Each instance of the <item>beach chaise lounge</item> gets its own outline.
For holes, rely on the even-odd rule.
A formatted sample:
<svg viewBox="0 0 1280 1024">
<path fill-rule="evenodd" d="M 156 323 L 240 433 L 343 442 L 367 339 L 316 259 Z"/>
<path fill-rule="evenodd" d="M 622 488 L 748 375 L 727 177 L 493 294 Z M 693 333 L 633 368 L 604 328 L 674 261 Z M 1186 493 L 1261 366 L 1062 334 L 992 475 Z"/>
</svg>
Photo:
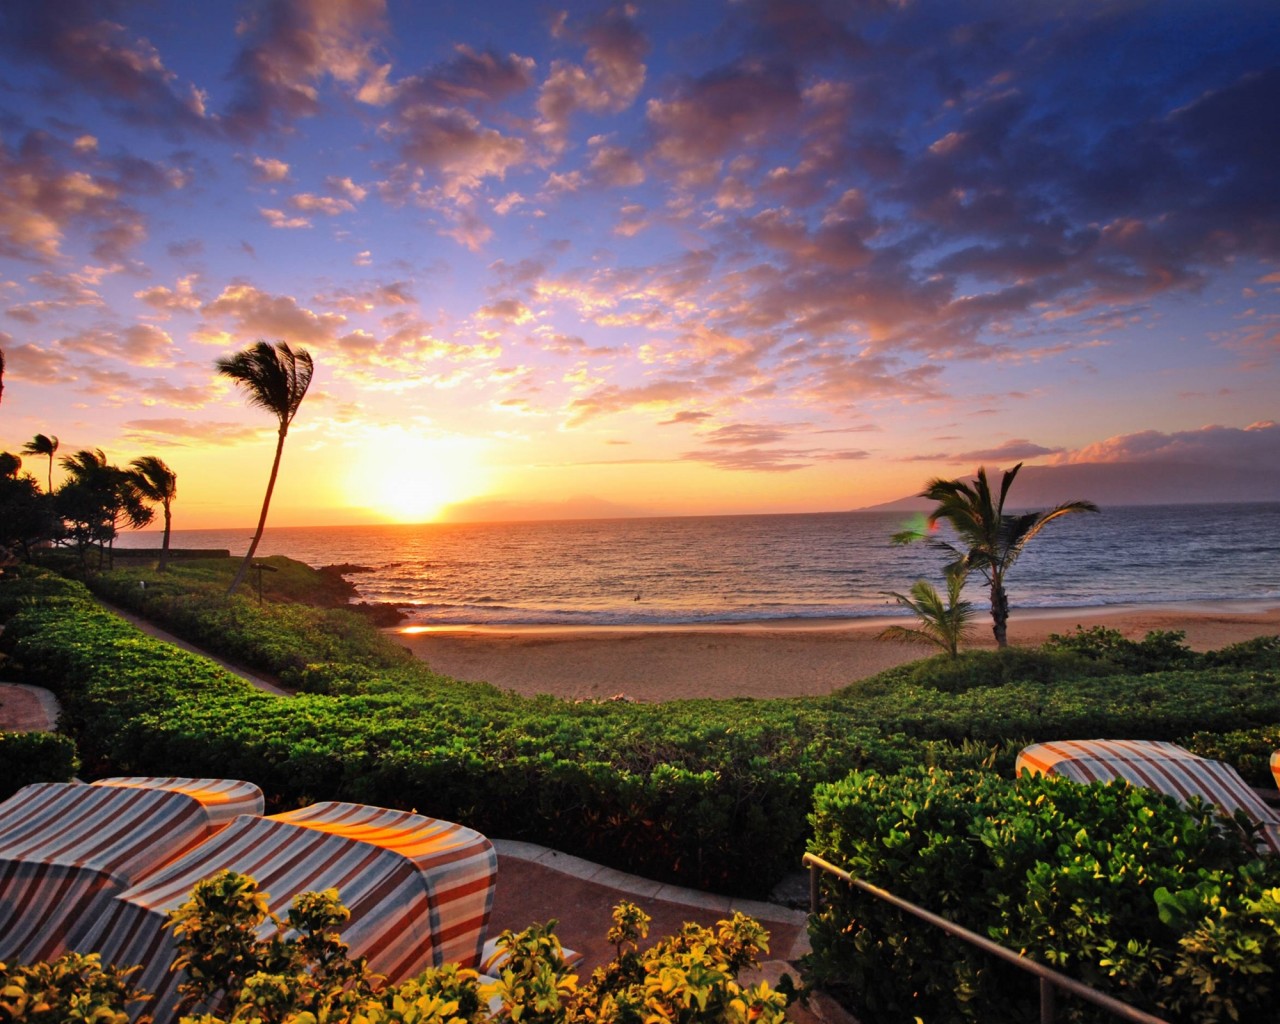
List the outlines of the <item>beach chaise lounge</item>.
<svg viewBox="0 0 1280 1024">
<path fill-rule="evenodd" d="M 164 927 L 168 912 L 183 903 L 196 883 L 226 868 L 253 877 L 269 898 L 270 911 L 284 917 L 295 894 L 335 887 L 352 916 L 340 932 L 352 955 L 367 957 L 370 968 L 394 982 L 409 978 L 430 966 L 455 961 L 474 968 L 479 962 L 493 900 L 498 857 L 488 839 L 471 829 L 406 812 L 332 801 L 268 817 L 242 816 L 187 854 L 118 895 L 98 918 L 71 937 L 68 948 L 81 952 L 100 951 L 105 962 L 144 965 L 135 983 L 156 997 L 143 1009 L 159 1022 L 173 1018 L 181 977 L 168 970 L 174 958 L 173 933 Z"/>
<path fill-rule="evenodd" d="M 1221 762 L 1200 757 L 1175 744 L 1165 742 L 1126 740 L 1084 740 L 1041 743 L 1028 746 L 1017 756 L 1016 769 L 1018 774 L 1025 772 L 1058 775 L 1082 783 L 1121 779 L 1187 801 L 1192 795 L 1216 805 L 1229 815 L 1240 809 L 1261 825 L 1259 838 L 1271 852 L 1280 853 L 1280 816 L 1264 802 L 1232 767 Z"/>
<path fill-rule="evenodd" d="M 111 899 L 141 878 L 204 841 L 226 821 L 229 808 L 259 814 L 263 808 L 262 792 L 250 783 L 186 779 L 114 779 L 91 785 L 76 783 L 43 783 L 26 786 L 0 805 L 0 960 L 26 963 L 54 958 L 66 951 L 68 935 L 103 912 Z"/>
</svg>

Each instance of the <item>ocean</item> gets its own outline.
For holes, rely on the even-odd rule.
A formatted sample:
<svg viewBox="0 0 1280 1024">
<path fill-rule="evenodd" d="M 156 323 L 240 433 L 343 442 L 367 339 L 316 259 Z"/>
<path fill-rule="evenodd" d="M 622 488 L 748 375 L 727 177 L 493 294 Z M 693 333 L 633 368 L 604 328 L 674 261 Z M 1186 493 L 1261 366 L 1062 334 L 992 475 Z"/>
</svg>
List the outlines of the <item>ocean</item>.
<svg viewBox="0 0 1280 1024">
<path fill-rule="evenodd" d="M 258 554 L 282 554 L 315 566 L 351 563 L 371 570 L 350 576 L 364 600 L 402 605 L 416 625 L 524 625 L 607 626 L 718 623 L 797 619 L 840 619 L 901 614 L 887 591 L 906 592 L 916 578 L 927 578 L 941 590 L 944 556 L 923 544 L 894 547 L 889 538 L 911 520 L 907 513 L 853 512 L 845 513 L 302 528 L 267 528 Z M 1027 548 L 1007 578 L 1012 608 L 1072 608 L 1134 603 L 1280 599 L 1280 504 L 1115 507 L 1054 521 Z M 253 530 L 173 531 L 174 547 L 227 548 L 238 556 L 247 549 Z M 158 532 L 122 534 L 118 547 L 158 547 Z M 984 584 L 975 575 L 964 593 L 979 609 L 988 607 Z"/>
</svg>

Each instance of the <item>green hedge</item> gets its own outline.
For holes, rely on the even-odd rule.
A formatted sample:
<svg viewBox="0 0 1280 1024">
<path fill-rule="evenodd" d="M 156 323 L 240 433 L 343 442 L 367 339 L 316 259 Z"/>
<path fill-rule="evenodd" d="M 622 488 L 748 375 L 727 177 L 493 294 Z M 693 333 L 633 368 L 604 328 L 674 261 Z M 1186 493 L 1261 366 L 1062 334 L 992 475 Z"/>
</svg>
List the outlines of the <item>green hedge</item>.
<svg viewBox="0 0 1280 1024">
<path fill-rule="evenodd" d="M 68 782 L 76 776 L 80 766 L 74 742 L 66 735 L 38 732 L 28 733 L 0 732 L 0 799 L 6 799 L 23 786 L 40 782 Z"/>
<path fill-rule="evenodd" d="M 1280 862 L 1260 859 L 1242 832 L 1203 806 L 1183 807 L 1172 799 L 1124 783 L 1084 786 L 1043 775 L 1011 781 L 988 773 L 953 773 L 916 769 L 893 775 L 862 773 L 818 789 L 815 798 L 813 851 L 857 876 L 1133 1005 L 1173 1021 L 1275 1021 L 1280 1015 Z M 850 886 L 825 876 L 826 907 L 811 922 L 811 978 L 837 992 L 864 1024 L 909 1020 L 981 1021 L 988 1024 L 1036 1019 L 1037 980 Z M 1062 997 L 1060 1020 L 1111 1020 L 1076 1000 Z"/>
<path fill-rule="evenodd" d="M 546 697 L 531 699 L 441 677 L 346 612 L 226 599 L 173 571 L 145 600 L 177 619 L 181 610 L 212 651 L 289 677 L 309 694 L 283 699 L 264 694 L 206 661 L 149 638 L 94 604 L 82 586 L 39 573 L 20 572 L 0 584 L 0 606 L 10 617 L 0 644 L 28 679 L 57 691 L 89 778 L 107 774 L 188 774 L 240 777 L 261 785 L 275 808 L 318 799 L 348 799 L 410 809 L 471 825 L 495 837 L 527 839 L 662 880 L 744 895 L 762 895 L 799 863 L 814 786 L 869 767 L 885 772 L 916 764 L 955 769 L 985 765 L 1009 773 L 1018 748 L 1036 740 L 1098 736 L 1181 739 L 1191 735 L 1250 735 L 1256 745 L 1280 722 L 1280 671 L 1220 665 L 1132 676 L 1088 674 L 1114 671 L 1077 652 L 976 652 L 935 674 L 936 659 L 896 669 L 823 699 L 575 703 Z M 131 573 L 115 572 L 94 584 L 118 599 L 141 591 Z"/>
</svg>

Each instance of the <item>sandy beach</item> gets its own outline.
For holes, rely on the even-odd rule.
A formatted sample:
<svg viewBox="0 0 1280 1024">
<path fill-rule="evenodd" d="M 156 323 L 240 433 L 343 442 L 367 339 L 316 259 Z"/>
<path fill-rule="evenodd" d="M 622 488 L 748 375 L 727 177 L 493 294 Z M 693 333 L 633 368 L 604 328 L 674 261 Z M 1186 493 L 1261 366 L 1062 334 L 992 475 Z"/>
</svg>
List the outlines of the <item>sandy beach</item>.
<svg viewBox="0 0 1280 1024">
<path fill-rule="evenodd" d="M 875 639 L 888 623 L 911 624 L 911 619 L 880 619 L 652 628 L 446 628 L 393 632 L 399 641 L 435 670 L 458 679 L 485 682 L 526 695 L 546 694 L 575 699 L 606 699 L 620 695 L 636 700 L 659 701 L 688 698 L 776 697 L 826 694 L 894 665 L 929 655 L 934 649 Z M 1036 645 L 1053 633 L 1070 633 L 1078 626 L 1104 625 L 1136 640 L 1153 630 L 1183 630 L 1192 649 L 1211 650 L 1260 635 L 1280 634 L 1280 602 L 1217 602 L 1213 603 L 1015 611 L 1008 626 L 1011 644 Z M 994 646 L 988 617 L 977 620 L 977 646 Z"/>
</svg>

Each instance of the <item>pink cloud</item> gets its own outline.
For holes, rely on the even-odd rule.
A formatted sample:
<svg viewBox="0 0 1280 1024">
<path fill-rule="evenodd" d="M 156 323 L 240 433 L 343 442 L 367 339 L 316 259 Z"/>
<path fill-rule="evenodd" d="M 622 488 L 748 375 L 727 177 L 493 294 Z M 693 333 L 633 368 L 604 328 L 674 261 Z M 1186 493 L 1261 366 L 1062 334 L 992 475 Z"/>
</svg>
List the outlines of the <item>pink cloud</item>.
<svg viewBox="0 0 1280 1024">
<path fill-rule="evenodd" d="M 647 119 L 657 135 L 656 155 L 680 167 L 704 167 L 709 175 L 715 173 L 710 168 L 735 149 L 754 147 L 787 121 L 798 119 L 803 101 L 793 70 L 748 61 L 686 83 L 668 100 L 651 99 L 647 106 Z"/>
<path fill-rule="evenodd" d="M 377 74 L 372 49 L 385 30 L 385 0 L 277 0 L 273 4 L 253 7 L 238 29 L 246 43 L 234 61 L 233 74 L 238 89 L 220 124 L 234 137 L 249 138 L 320 111 L 318 84 L 328 77 L 356 91 L 362 82 Z"/>
<path fill-rule="evenodd" d="M 1208 425 L 1195 430 L 1167 433 L 1151 430 L 1115 436 L 1068 453 L 1054 460 L 1055 464 L 1130 462 L 1172 462 L 1226 465 L 1266 472 L 1280 472 L 1280 424 L 1270 420 L 1253 423 L 1243 428 Z"/>
<path fill-rule="evenodd" d="M 285 340 L 291 344 L 322 346 L 332 341 L 346 323 L 346 318 L 338 314 L 317 314 L 300 306 L 291 296 L 271 295 L 247 283 L 227 286 L 220 295 L 201 309 L 204 316 L 215 321 L 230 321 L 232 332 L 241 339 L 265 338 Z M 225 340 L 222 336 L 197 338 L 223 345 Z"/>
</svg>

